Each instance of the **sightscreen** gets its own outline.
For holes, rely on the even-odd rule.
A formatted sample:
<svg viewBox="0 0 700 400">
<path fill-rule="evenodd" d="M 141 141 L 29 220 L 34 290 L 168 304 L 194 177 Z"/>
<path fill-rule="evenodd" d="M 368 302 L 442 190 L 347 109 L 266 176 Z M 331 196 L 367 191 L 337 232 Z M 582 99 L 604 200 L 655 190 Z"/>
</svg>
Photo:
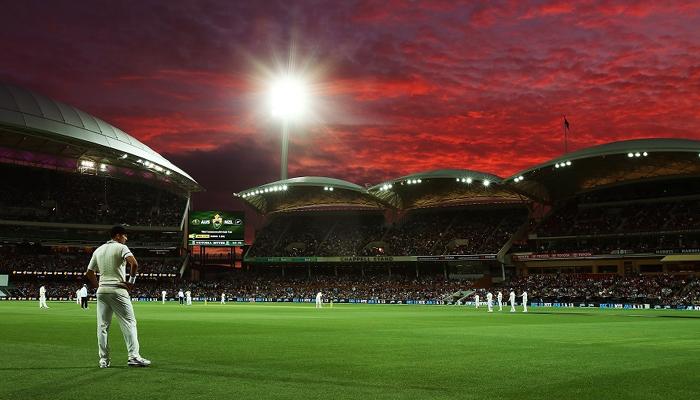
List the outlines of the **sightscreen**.
<svg viewBox="0 0 700 400">
<path fill-rule="evenodd" d="M 188 245 L 212 246 L 242 246 L 244 243 L 244 213 L 231 211 L 191 211 L 189 217 Z"/>
</svg>

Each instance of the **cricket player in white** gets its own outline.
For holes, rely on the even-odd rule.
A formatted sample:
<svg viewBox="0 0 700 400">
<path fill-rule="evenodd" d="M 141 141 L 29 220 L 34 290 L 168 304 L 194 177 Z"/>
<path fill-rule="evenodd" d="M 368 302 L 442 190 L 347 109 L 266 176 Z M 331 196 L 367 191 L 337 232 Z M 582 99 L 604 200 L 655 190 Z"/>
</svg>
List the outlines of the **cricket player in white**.
<svg viewBox="0 0 700 400">
<path fill-rule="evenodd" d="M 510 312 L 516 312 L 515 307 L 515 300 L 516 296 L 514 291 L 512 289 L 509 295 L 509 300 L 511 307 L 511 308 Z"/>
<path fill-rule="evenodd" d="M 480 302 L 480 296 L 477 294 L 476 293 L 474 297 L 475 299 L 475 308 L 479 308 Z"/>
<path fill-rule="evenodd" d="M 116 314 L 125 341 L 128 354 L 128 366 L 141 367 L 146 367 L 150 365 L 150 361 L 140 356 L 137 332 L 137 324 L 128 290 L 133 289 L 138 269 L 138 264 L 135 258 L 125 243 L 127 239 L 127 233 L 125 228 L 121 226 L 116 226 L 111 229 L 111 240 L 100 246 L 95 250 L 89 263 L 86 275 L 94 287 L 98 287 L 97 294 L 97 331 L 100 360 L 99 364 L 100 368 L 106 368 L 110 366 L 110 350 L 108 344 L 108 334 L 113 314 Z M 130 266 L 130 276 L 128 282 L 126 278 L 125 269 L 127 262 Z M 100 272 L 99 285 L 96 276 L 96 272 Z"/>
<path fill-rule="evenodd" d="M 320 292 L 318 292 L 316 296 L 315 308 L 322 308 L 322 293 Z"/>
<path fill-rule="evenodd" d="M 179 302 L 181 305 L 184 304 L 184 294 L 181 288 L 178 293 Z"/>
<path fill-rule="evenodd" d="M 486 298 L 487 296 L 487 302 L 488 312 L 493 312 L 493 295 L 491 292 L 487 292 Z"/>
<path fill-rule="evenodd" d="M 84 284 L 82 288 L 79 291 L 81 304 L 81 308 L 87 310 L 88 308 L 88 294 L 87 285 Z"/>
<path fill-rule="evenodd" d="M 39 307 L 42 308 L 49 308 L 46 303 L 46 291 L 45 286 L 42 285 L 39 290 L 39 300 L 40 304 Z"/>
<path fill-rule="evenodd" d="M 522 295 L 523 307 L 523 312 L 527 313 L 527 308 L 528 296 L 526 291 L 523 291 Z"/>
<path fill-rule="evenodd" d="M 79 290 L 76 290 L 76 303 L 79 305 L 81 305 L 80 293 L 81 289 L 77 289 Z"/>
<path fill-rule="evenodd" d="M 500 311 L 502 311 L 502 293 L 503 292 L 499 291 L 497 293 L 497 299 L 499 310 Z"/>
<path fill-rule="evenodd" d="M 226 295 L 223 291 L 221 294 L 221 304 L 225 304 L 226 299 Z"/>
<path fill-rule="evenodd" d="M 192 301 L 191 292 L 192 291 L 188 290 L 185 292 L 186 298 L 186 305 L 190 306 L 192 305 Z"/>
<path fill-rule="evenodd" d="M 162 304 L 165 304 L 166 299 L 166 295 L 167 293 L 164 289 L 161 293 L 162 297 Z"/>
</svg>

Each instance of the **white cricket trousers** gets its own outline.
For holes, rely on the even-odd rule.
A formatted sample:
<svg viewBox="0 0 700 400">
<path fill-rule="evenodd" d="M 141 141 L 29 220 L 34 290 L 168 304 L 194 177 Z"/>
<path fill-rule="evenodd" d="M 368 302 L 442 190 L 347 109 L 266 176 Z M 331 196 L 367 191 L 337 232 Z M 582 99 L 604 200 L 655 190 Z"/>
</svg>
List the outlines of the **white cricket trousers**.
<svg viewBox="0 0 700 400">
<path fill-rule="evenodd" d="M 315 304 L 316 308 L 322 308 L 322 301 L 316 300 L 316 303 Z"/>
<path fill-rule="evenodd" d="M 48 308 L 47 304 L 46 303 L 46 297 L 40 297 L 40 308 Z"/>
<path fill-rule="evenodd" d="M 98 288 L 97 297 L 97 332 L 99 351 L 99 357 L 102 359 L 110 359 L 110 351 L 108 343 L 108 336 L 113 314 L 116 314 L 126 345 L 129 358 L 139 357 L 139 344 L 137 336 L 137 324 L 130 298 L 127 290 L 123 289 L 111 289 L 102 293 Z"/>
</svg>

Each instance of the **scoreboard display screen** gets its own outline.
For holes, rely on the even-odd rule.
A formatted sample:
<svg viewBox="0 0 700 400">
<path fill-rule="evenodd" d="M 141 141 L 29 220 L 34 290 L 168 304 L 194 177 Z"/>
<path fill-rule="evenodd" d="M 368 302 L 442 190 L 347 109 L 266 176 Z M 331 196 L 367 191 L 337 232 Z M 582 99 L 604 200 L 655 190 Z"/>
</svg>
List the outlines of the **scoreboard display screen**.
<svg viewBox="0 0 700 400">
<path fill-rule="evenodd" d="M 220 211 L 192 211 L 189 216 L 188 245 L 213 246 L 240 246 L 244 245 L 244 212 Z"/>
</svg>

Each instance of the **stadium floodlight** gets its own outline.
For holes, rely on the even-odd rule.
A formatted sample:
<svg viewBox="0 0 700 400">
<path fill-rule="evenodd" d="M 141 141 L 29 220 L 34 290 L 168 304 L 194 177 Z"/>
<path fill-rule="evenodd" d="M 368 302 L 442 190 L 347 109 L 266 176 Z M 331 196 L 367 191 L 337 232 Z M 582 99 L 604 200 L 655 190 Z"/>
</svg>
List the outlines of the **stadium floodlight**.
<svg viewBox="0 0 700 400">
<path fill-rule="evenodd" d="M 467 184 L 471 184 L 472 182 L 473 181 L 471 177 L 467 177 L 469 178 L 466 178 L 466 182 Z"/>
<path fill-rule="evenodd" d="M 572 164 L 571 161 L 566 161 L 566 166 L 570 166 Z"/>
<path fill-rule="evenodd" d="M 300 78 L 288 75 L 285 75 L 273 81 L 270 87 L 269 96 L 270 110 L 273 117 L 278 118 L 282 120 L 282 134 L 280 180 L 287 180 L 289 128 L 289 122 L 301 118 L 305 112 L 309 101 L 309 96 L 306 84 Z"/>
<path fill-rule="evenodd" d="M 291 120 L 302 116 L 305 111 L 308 100 L 308 91 L 305 83 L 300 78 L 289 76 L 283 76 L 274 81 L 271 86 L 270 95 L 270 104 L 272 115 L 277 118 L 285 120 Z"/>
<path fill-rule="evenodd" d="M 483 182 L 483 184 L 486 188 L 487 187 L 490 185 L 490 181 L 487 179 L 486 178 Z"/>
<path fill-rule="evenodd" d="M 644 157 L 648 156 L 648 153 L 647 152 L 643 152 L 642 154 Z"/>
<path fill-rule="evenodd" d="M 634 154 L 630 152 L 631 153 L 629 153 L 626 155 L 630 158 L 634 157 Z"/>
</svg>

